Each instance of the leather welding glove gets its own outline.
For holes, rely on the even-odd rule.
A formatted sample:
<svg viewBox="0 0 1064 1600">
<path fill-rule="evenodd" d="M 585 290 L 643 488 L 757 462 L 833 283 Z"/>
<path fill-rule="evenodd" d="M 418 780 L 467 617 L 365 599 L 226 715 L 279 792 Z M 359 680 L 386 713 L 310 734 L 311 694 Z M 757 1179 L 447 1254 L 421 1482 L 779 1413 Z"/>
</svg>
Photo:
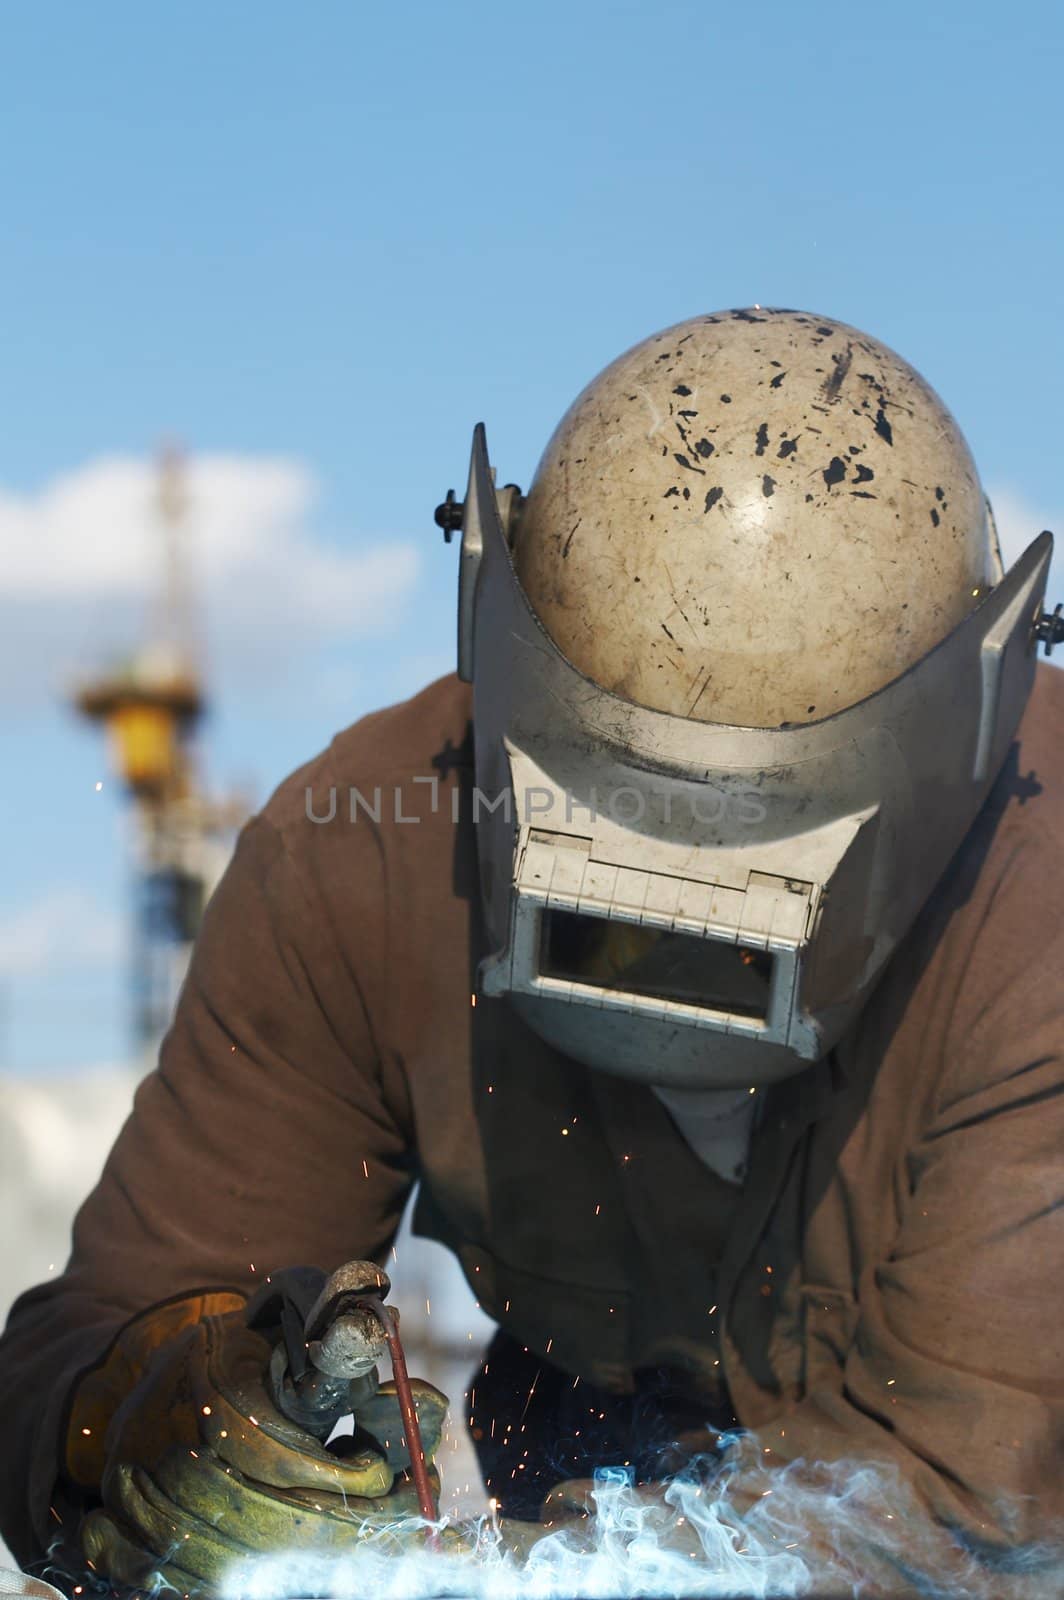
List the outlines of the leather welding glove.
<svg viewBox="0 0 1064 1600">
<path fill-rule="evenodd" d="M 266 1376 L 272 1349 L 269 1339 L 247 1327 L 241 1296 L 199 1296 L 149 1312 L 125 1329 L 101 1369 L 83 1378 L 74 1399 L 67 1443 L 67 1473 L 80 1488 L 97 1492 L 103 1505 L 82 1518 L 81 1548 L 92 1570 L 115 1583 L 132 1587 L 161 1584 L 183 1594 L 217 1594 L 227 1570 L 249 1556 L 308 1548 L 323 1555 L 348 1550 L 359 1537 L 418 1514 L 393 1384 L 383 1384 L 357 1417 L 355 1434 L 328 1448 L 285 1417 L 271 1400 Z M 447 1399 L 429 1384 L 411 1380 L 426 1460 L 432 1463 L 446 1414 Z"/>
</svg>

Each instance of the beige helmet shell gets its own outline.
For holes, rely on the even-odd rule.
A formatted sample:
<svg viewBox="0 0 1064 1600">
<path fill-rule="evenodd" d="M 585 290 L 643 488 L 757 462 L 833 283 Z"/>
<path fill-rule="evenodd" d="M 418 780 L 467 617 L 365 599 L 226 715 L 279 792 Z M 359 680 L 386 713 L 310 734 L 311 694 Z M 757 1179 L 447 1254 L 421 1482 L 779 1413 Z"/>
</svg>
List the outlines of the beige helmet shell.
<svg viewBox="0 0 1064 1600">
<path fill-rule="evenodd" d="M 560 650 L 588 678 L 639 705 L 700 721 L 765 728 L 818 721 L 875 693 L 923 657 L 957 625 L 1001 573 L 996 537 L 974 464 L 954 418 L 916 371 L 887 347 L 848 325 L 811 314 L 755 308 L 693 318 L 643 341 L 611 364 L 574 401 L 546 448 L 517 526 L 514 553 L 518 576 L 534 610 Z"/>
</svg>

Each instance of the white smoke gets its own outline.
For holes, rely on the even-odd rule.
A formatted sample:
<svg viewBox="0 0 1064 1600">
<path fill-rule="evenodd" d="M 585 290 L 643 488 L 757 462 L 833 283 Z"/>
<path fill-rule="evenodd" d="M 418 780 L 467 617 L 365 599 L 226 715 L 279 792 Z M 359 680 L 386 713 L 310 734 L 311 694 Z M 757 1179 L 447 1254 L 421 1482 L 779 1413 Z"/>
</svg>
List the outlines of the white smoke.
<svg viewBox="0 0 1064 1600">
<path fill-rule="evenodd" d="M 607 1597 L 737 1597 L 925 1595 L 962 1600 L 1051 1600 L 1064 1594 L 1062 1547 L 1028 1547 L 993 1558 L 967 1550 L 928 1518 L 894 1470 L 857 1461 L 767 1469 L 755 1465 L 759 1449 L 755 1435 L 735 1435 L 726 1444 L 723 1467 L 712 1480 L 696 1470 L 652 1491 L 631 1487 L 623 1470 L 600 1472 L 590 1493 L 592 1515 L 547 1530 L 517 1551 L 511 1532 L 493 1518 L 442 1526 L 442 1549 L 427 1548 L 424 1524 L 415 1517 L 377 1529 L 364 1526 L 350 1557 L 324 1559 L 305 1552 L 251 1559 L 233 1567 L 222 1600 L 283 1600 L 312 1596 L 338 1600 L 425 1600 L 436 1595 L 470 1600 L 603 1600 Z"/>
<path fill-rule="evenodd" d="M 491 1518 L 453 1530 L 452 1542 L 437 1554 L 424 1546 L 418 1520 L 367 1535 L 349 1558 L 324 1561 L 305 1554 L 273 1557 L 239 1566 L 231 1575 L 223 1600 L 287 1600 L 294 1596 L 328 1596 L 332 1600 L 423 1600 L 429 1596 L 467 1597 L 471 1600 L 552 1600 L 570 1597 L 788 1596 L 809 1594 L 811 1573 L 795 1542 L 791 1550 L 749 1535 L 728 1513 L 725 1501 L 699 1501 L 697 1487 L 673 1483 L 660 1501 L 647 1501 L 626 1485 L 603 1475 L 593 1492 L 595 1512 L 589 1527 L 548 1531 L 523 1555 L 515 1553 Z M 400 1539 L 408 1549 L 397 1553 Z"/>
</svg>

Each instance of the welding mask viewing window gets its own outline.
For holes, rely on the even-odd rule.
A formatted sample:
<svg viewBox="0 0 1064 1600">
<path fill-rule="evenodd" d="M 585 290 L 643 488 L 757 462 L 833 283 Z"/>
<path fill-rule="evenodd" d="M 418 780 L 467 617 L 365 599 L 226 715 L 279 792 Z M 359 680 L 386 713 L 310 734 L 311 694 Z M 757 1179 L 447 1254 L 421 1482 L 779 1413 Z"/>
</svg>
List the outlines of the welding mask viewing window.
<svg viewBox="0 0 1064 1600">
<path fill-rule="evenodd" d="M 496 491 L 482 426 L 476 430 L 465 504 L 440 508 L 460 527 L 459 673 L 474 685 L 477 838 L 490 951 L 479 973 L 483 992 L 508 997 L 536 1031 L 575 1060 L 662 1086 L 722 1088 L 773 1082 L 824 1054 L 853 1020 L 969 827 L 1002 765 L 1032 684 L 1038 639 L 1055 631 L 1041 610 L 1053 539 L 1043 533 L 1004 575 L 991 516 L 958 426 L 920 376 L 890 351 L 852 328 L 808 315 L 757 309 L 693 319 L 634 347 L 581 393 L 549 443 L 526 501 L 513 486 Z"/>
<path fill-rule="evenodd" d="M 754 948 L 644 924 L 628 924 L 555 907 L 542 913 L 539 963 L 541 974 L 590 989 L 611 989 L 617 993 L 668 1000 L 729 1015 L 766 1019 L 769 1008 L 773 962 L 771 954 Z"/>
</svg>

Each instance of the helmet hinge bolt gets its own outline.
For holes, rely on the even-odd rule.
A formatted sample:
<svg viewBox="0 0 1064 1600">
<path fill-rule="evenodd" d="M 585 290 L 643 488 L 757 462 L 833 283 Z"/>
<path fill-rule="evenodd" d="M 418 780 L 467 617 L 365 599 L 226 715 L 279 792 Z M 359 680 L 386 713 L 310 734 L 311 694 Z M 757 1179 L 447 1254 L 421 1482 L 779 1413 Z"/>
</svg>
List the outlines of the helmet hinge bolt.
<svg viewBox="0 0 1064 1600">
<path fill-rule="evenodd" d="M 434 521 L 443 532 L 445 541 L 450 543 L 455 532 L 461 530 L 464 512 L 464 504 L 456 499 L 455 491 L 449 488 L 445 500 L 435 508 Z"/>
<path fill-rule="evenodd" d="M 1057 604 L 1052 612 L 1044 612 L 1035 627 L 1035 636 L 1038 641 L 1044 643 L 1046 656 L 1050 656 L 1055 645 L 1064 644 L 1064 602 Z"/>
</svg>

